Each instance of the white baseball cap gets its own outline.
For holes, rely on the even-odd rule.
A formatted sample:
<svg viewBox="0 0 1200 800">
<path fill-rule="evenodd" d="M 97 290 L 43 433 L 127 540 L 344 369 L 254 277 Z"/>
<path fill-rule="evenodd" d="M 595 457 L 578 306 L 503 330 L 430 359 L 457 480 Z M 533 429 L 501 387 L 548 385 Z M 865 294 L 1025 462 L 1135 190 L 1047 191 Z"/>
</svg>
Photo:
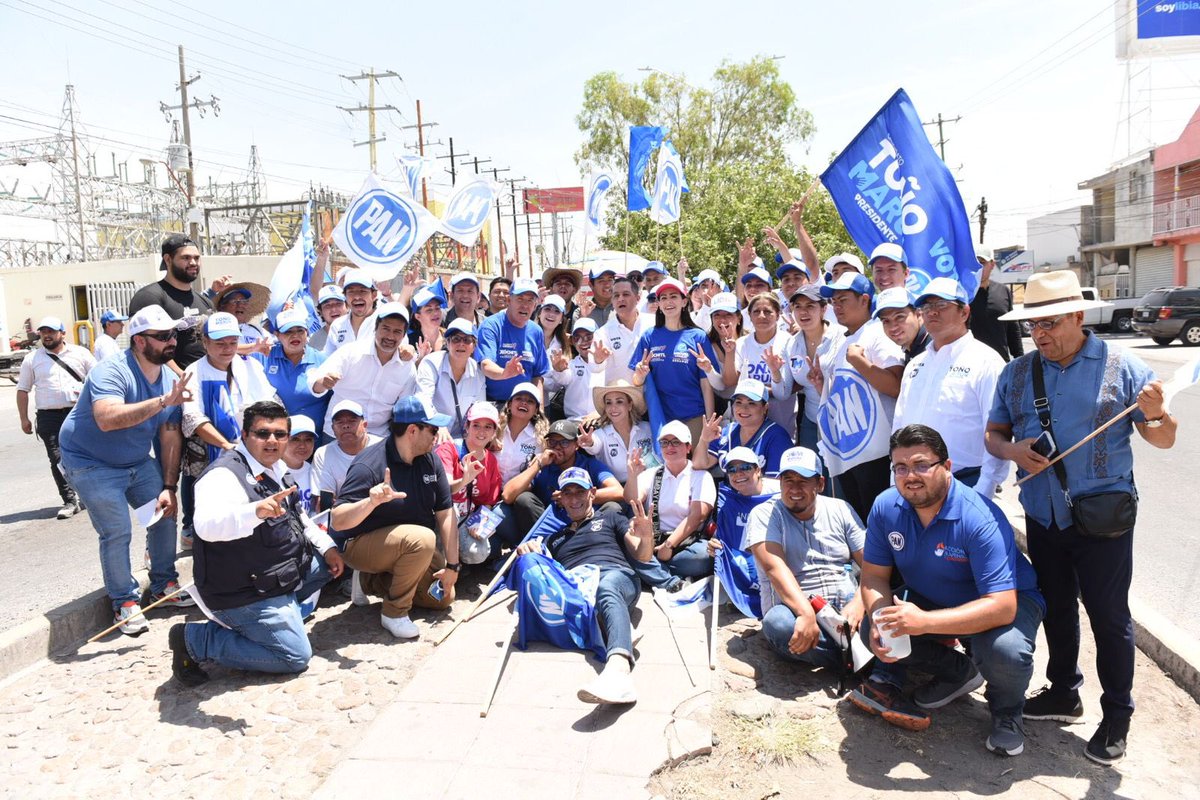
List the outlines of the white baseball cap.
<svg viewBox="0 0 1200 800">
<path fill-rule="evenodd" d="M 931 280 L 915 300 L 913 305 L 920 307 L 929 297 L 937 297 L 949 301 L 970 304 L 970 300 L 965 289 L 959 282 L 952 278 L 944 277 Z"/>
<path fill-rule="evenodd" d="M 685 444 L 692 445 L 692 438 L 690 430 L 682 421 L 674 420 L 663 425 L 660 430 L 658 437 L 659 441 L 669 436 L 672 436 Z"/>
<path fill-rule="evenodd" d="M 359 285 L 370 289 L 375 290 L 376 286 L 369 273 L 364 270 L 355 268 L 350 268 L 339 275 L 340 281 L 343 289 L 347 288 L 352 285 Z"/>
<path fill-rule="evenodd" d="M 582 330 L 595 334 L 597 328 L 596 322 L 588 317 L 580 317 L 574 324 L 571 331 L 572 335 Z"/>
<path fill-rule="evenodd" d="M 804 477 L 813 477 L 820 476 L 823 472 L 821 459 L 817 453 L 807 448 L 801 447 L 794 447 L 785 451 L 781 456 L 779 473 L 781 477 L 786 472 L 794 472 Z"/>
<path fill-rule="evenodd" d="M 365 418 L 364 410 L 360 404 L 352 400 L 344 399 L 334 405 L 329 419 L 334 419 L 339 413 L 346 412 L 351 413 L 360 418 Z"/>
<path fill-rule="evenodd" d="M 711 298 L 709 306 L 710 312 L 718 312 L 737 313 L 738 309 L 738 303 L 736 295 L 731 292 L 723 292 L 715 295 Z"/>
<path fill-rule="evenodd" d="M 864 273 L 865 269 L 861 260 L 854 254 L 844 252 L 831 257 L 824 262 L 822 270 L 826 273 L 832 273 L 833 268 L 840 263 L 844 263 L 854 268 L 860 273 Z"/>
<path fill-rule="evenodd" d="M 889 288 L 879 293 L 875 300 L 875 310 L 872 317 L 877 318 L 882 311 L 910 307 L 915 307 L 915 300 L 905 287 L 898 286 Z"/>
<path fill-rule="evenodd" d="M 61 319 L 53 316 L 46 316 L 38 324 L 35 329 L 48 328 L 52 330 L 56 330 L 61 332 L 65 332 L 65 326 Z"/>
<path fill-rule="evenodd" d="M 531 293 L 535 295 L 539 294 L 539 287 L 534 279 L 526 277 L 517 277 L 514 281 L 509 295 L 515 296 L 523 294 Z"/>
<path fill-rule="evenodd" d="M 767 399 L 768 391 L 763 381 L 749 378 L 744 378 L 739 380 L 731 397 L 744 396 L 756 402 L 761 402 Z"/>
<path fill-rule="evenodd" d="M 276 331 L 283 333 L 295 327 L 301 327 L 307 330 L 309 326 L 309 316 L 307 310 L 304 306 L 301 305 L 280 311 L 275 318 L 275 327 Z"/>
<path fill-rule="evenodd" d="M 294 437 L 299 434 L 307 433 L 316 436 L 316 429 L 313 420 L 304 415 L 292 415 L 290 419 L 291 426 L 290 431 L 290 435 Z"/>
<path fill-rule="evenodd" d="M 155 304 L 144 307 L 131 317 L 128 327 L 128 331 L 131 336 L 143 333 L 147 331 L 156 331 L 181 330 L 189 326 L 187 321 L 174 319 L 160 306 Z"/>
<path fill-rule="evenodd" d="M 888 258 L 896 262 L 903 264 L 907 264 L 907 257 L 903 247 L 898 244 L 888 242 L 884 242 L 874 248 L 868 260 L 868 264 L 873 264 L 878 258 Z"/>
<path fill-rule="evenodd" d="M 524 393 L 533 397 L 540 407 L 542 400 L 542 394 L 540 388 L 531 382 L 523 382 L 516 385 L 510 394 L 510 398 L 514 397 L 519 394 Z"/>
<path fill-rule="evenodd" d="M 462 334 L 472 337 L 476 337 L 477 335 L 475 328 L 469 320 L 457 316 L 446 328 L 446 335 L 448 336 L 452 333 L 456 332 Z"/>
<path fill-rule="evenodd" d="M 720 462 L 720 466 L 722 470 L 726 470 L 728 465 L 737 462 L 743 462 L 757 465 L 761 468 L 764 462 L 763 457 L 757 454 L 750 448 L 743 446 L 739 446 L 733 448 L 721 457 Z"/>
<path fill-rule="evenodd" d="M 235 316 L 226 312 L 218 312 L 211 315 L 205 323 L 205 333 L 209 339 L 217 339 L 241 336 L 240 324 Z"/>
<path fill-rule="evenodd" d="M 694 281 L 697 284 L 702 283 L 707 280 L 712 280 L 719 286 L 724 286 L 724 282 L 719 273 L 712 269 L 708 268 L 703 270 L 695 276 Z"/>
<path fill-rule="evenodd" d="M 481 286 L 478 278 L 474 273 L 463 271 L 455 274 L 450 280 L 450 288 L 452 289 L 462 282 L 470 282 L 474 284 L 478 290 Z"/>
<path fill-rule="evenodd" d="M 750 281 L 755 279 L 760 280 L 770 286 L 774 284 L 769 273 L 761 266 L 756 266 L 745 273 L 742 277 L 740 282 L 744 285 Z"/>
<path fill-rule="evenodd" d="M 342 289 L 335 284 L 327 284 L 321 288 L 318 297 L 317 307 L 330 300 L 338 300 L 344 302 L 345 298 Z"/>
<path fill-rule="evenodd" d="M 377 310 L 376 315 L 376 320 L 382 320 L 388 317 L 399 316 L 403 318 L 408 323 L 410 319 L 409 311 L 404 303 L 396 302 L 389 302 L 380 305 Z"/>
<path fill-rule="evenodd" d="M 561 313 L 565 313 L 565 302 L 562 298 L 555 294 L 548 295 L 543 303 L 543 306 L 550 306 L 556 308 Z"/>
</svg>

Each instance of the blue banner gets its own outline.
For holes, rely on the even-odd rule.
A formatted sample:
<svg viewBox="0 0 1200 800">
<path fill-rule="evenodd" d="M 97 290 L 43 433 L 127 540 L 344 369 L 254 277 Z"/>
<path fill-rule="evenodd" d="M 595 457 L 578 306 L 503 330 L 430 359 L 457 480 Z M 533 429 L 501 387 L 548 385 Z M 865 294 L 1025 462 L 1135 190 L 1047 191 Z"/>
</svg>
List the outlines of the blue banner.
<svg viewBox="0 0 1200 800">
<path fill-rule="evenodd" d="M 1200 35 L 1200 0 L 1175 0 L 1167 3 L 1162 0 L 1137 0 L 1137 39 L 1163 38 Z"/>
<path fill-rule="evenodd" d="M 716 536 L 723 546 L 713 565 L 724 592 L 741 612 L 749 617 L 761 619 L 762 615 L 758 576 L 754 558 L 749 552 L 741 549 L 744 535 L 744 529 L 750 512 L 761 503 L 778 496 L 777 494 L 766 494 L 746 496 L 739 493 L 727 484 L 722 484 L 718 491 Z"/>
<path fill-rule="evenodd" d="M 906 252 L 910 273 L 909 290 L 920 291 L 934 277 L 952 277 L 961 283 L 972 298 L 980 283 L 968 215 L 952 174 L 937 155 L 906 92 L 900 88 L 825 171 L 821 176 L 853 240 L 867 254 L 884 241 L 901 245 Z"/>
<path fill-rule="evenodd" d="M 529 641 L 545 641 L 562 648 L 590 650 L 602 661 L 606 660 L 606 650 L 599 626 L 593 602 L 586 596 L 578 578 L 551 558 L 539 553 L 529 553 L 518 557 L 506 579 L 507 587 L 517 593 L 516 609 L 518 616 L 518 647 L 525 650 Z"/>
<path fill-rule="evenodd" d="M 630 139 L 627 207 L 629 211 L 649 210 L 652 200 L 651 196 L 643 184 L 643 178 L 653 153 L 662 144 L 665 132 L 661 126 L 631 126 L 630 131 Z"/>
</svg>

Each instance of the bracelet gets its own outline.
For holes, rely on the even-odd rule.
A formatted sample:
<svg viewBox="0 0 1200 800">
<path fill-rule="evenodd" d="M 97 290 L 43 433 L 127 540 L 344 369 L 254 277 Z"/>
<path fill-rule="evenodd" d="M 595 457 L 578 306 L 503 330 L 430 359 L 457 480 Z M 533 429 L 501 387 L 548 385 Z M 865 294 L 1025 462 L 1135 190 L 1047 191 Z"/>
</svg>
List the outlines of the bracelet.
<svg viewBox="0 0 1200 800">
<path fill-rule="evenodd" d="M 163 490 L 167 491 L 176 492 L 178 489 L 177 485 L 171 484 L 163 484 Z"/>
<path fill-rule="evenodd" d="M 163 396 L 159 396 L 160 409 L 164 409 L 166 405 L 165 400 Z"/>
</svg>

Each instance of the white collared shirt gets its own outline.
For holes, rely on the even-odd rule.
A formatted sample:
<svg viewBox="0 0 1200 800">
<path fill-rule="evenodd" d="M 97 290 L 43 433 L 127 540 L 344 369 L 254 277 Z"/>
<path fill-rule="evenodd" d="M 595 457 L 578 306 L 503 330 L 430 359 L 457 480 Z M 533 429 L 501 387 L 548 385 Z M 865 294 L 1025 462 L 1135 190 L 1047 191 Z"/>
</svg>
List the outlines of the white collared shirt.
<svg viewBox="0 0 1200 800">
<path fill-rule="evenodd" d="M 610 316 L 606 324 L 600 327 L 596 333 L 593 348 L 602 342 L 613 352 L 604 363 L 604 384 L 610 385 L 620 378 L 632 383 L 634 370 L 628 367 L 629 356 L 644 332 L 649 326 L 653 326 L 653 317 L 641 313 L 637 314 L 632 329 L 622 325 L 615 310 Z"/>
<path fill-rule="evenodd" d="M 713 505 L 716 501 L 716 491 L 714 482 L 707 470 L 695 470 L 689 460 L 677 476 L 663 465 L 643 472 L 638 477 L 638 498 L 644 505 L 652 499 L 654 477 L 660 470 L 664 470 L 658 505 L 659 531 L 670 533 L 687 518 L 691 502 L 698 501 Z"/>
<path fill-rule="evenodd" d="M 343 346 L 364 340 L 373 340 L 376 318 L 375 312 L 365 318 L 356 333 L 351 323 L 351 314 L 347 312 L 333 321 L 329 327 L 323 351 L 326 356 L 330 356 Z"/>
<path fill-rule="evenodd" d="M 554 384 L 565 388 L 563 402 L 565 418 L 578 420 L 594 412 L 595 408 L 592 395 L 592 387 L 604 385 L 604 375 L 605 365 L 599 365 L 578 355 L 571 359 L 566 370 L 553 372 Z"/>
<path fill-rule="evenodd" d="M 984 433 L 995 394 L 996 383 L 1005 363 L 995 350 L 979 341 L 968 331 L 960 338 L 939 349 L 932 344 L 905 367 L 892 425 L 893 431 L 911 424 L 924 424 L 938 431 L 944 440 L 954 469 L 982 467 L 978 487 L 989 499 L 995 486 L 1003 482 L 1009 470 L 1009 464 L 990 455 L 984 447 Z"/>
<path fill-rule="evenodd" d="M 369 432 L 378 436 L 387 435 L 392 408 L 400 398 L 415 393 L 415 372 L 412 359 L 407 361 L 401 360 L 399 348 L 386 364 L 380 362 L 373 336 L 359 341 L 348 347 L 340 348 L 318 368 L 308 372 L 309 386 L 315 396 L 324 396 L 313 388 L 319 379 L 331 372 L 341 376 L 332 390 L 333 394 L 324 423 L 324 430 L 332 431 L 333 410 L 341 400 L 353 400 L 363 408 Z"/>
<path fill-rule="evenodd" d="M 205 472 L 195 484 L 195 500 L 194 523 L 196 535 L 208 542 L 232 541 L 250 536 L 261 521 L 256 514 L 257 501 L 242 501 L 233 499 L 245 497 L 245 489 L 238 484 L 239 478 L 235 472 L 225 469 L 212 469 Z M 283 478 L 288 472 L 287 466 L 281 459 L 268 469 L 251 456 L 243 444 L 239 443 L 236 448 L 249 466 L 249 480 L 268 472 L 276 482 L 282 485 Z M 307 513 L 301 510 L 306 537 L 320 553 L 325 553 L 335 542 L 312 522 Z M 288 502 L 299 502 L 295 498 Z"/>
<path fill-rule="evenodd" d="M 503 482 L 506 483 L 522 471 L 528 465 L 531 458 L 539 454 L 544 448 L 532 423 L 525 426 L 514 440 L 511 436 L 511 428 L 506 427 L 501 437 L 502 450 L 497 455 L 497 460 Z"/>
<path fill-rule="evenodd" d="M 449 429 L 451 437 L 462 438 L 466 414 L 472 403 L 486 399 L 486 381 L 477 361 L 468 355 L 461 380 L 454 381 L 448 353 L 443 350 L 426 355 L 417 368 L 415 379 L 417 396 L 430 400 L 434 408 L 451 416 L 452 420 Z"/>
<path fill-rule="evenodd" d="M 622 484 L 626 482 L 628 475 L 628 456 L 630 447 L 640 448 L 642 454 L 652 452 L 653 446 L 652 432 L 648 422 L 642 419 L 632 427 L 628 446 L 612 424 L 608 423 L 592 432 L 592 445 L 584 447 L 585 452 L 599 459 Z"/>
<path fill-rule="evenodd" d="M 44 348 L 39 347 L 22 361 L 16 388 L 21 391 L 34 393 L 34 405 L 39 410 L 63 409 L 72 407 L 79 398 L 83 385 L 82 381 L 77 381 L 60 365 L 53 360 Z M 84 347 L 64 343 L 62 350 L 55 355 L 76 372 L 83 380 L 96 363 L 93 355 Z"/>
</svg>

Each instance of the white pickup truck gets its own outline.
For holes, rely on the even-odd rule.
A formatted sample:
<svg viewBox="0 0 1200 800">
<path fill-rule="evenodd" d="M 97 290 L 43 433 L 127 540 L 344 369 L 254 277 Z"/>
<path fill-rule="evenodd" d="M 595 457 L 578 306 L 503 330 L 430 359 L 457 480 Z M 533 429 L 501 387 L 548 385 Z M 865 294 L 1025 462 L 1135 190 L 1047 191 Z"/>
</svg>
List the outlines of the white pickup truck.
<svg viewBox="0 0 1200 800">
<path fill-rule="evenodd" d="M 1084 325 L 1090 327 L 1106 327 L 1113 331 L 1123 333 L 1133 332 L 1132 323 L 1133 311 L 1142 298 L 1115 298 L 1104 301 L 1112 305 L 1091 309 L 1084 312 Z M 1098 291 L 1093 287 L 1083 287 L 1082 292 L 1085 299 L 1092 300 L 1100 299 Z"/>
</svg>

